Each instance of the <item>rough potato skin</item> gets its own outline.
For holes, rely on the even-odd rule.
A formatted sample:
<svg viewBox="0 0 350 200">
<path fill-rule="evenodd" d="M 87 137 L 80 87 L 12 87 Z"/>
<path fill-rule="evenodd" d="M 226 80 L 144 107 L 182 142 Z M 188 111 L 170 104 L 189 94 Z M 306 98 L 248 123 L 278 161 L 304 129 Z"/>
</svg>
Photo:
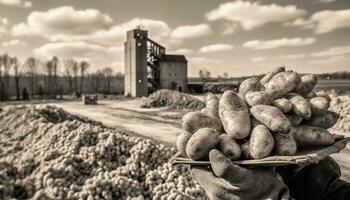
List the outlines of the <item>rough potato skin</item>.
<svg viewBox="0 0 350 200">
<path fill-rule="evenodd" d="M 268 83 L 266 85 L 266 91 L 270 94 L 273 99 L 275 99 L 279 98 L 293 90 L 300 82 L 301 80 L 299 76 L 296 72 L 288 71 L 284 72 L 281 72 L 272 77 Z"/>
<path fill-rule="evenodd" d="M 260 81 L 261 84 L 265 86 L 266 86 L 266 85 L 270 80 L 272 77 L 278 73 L 283 72 L 285 72 L 285 67 L 276 67 L 274 68 L 265 75 Z"/>
<path fill-rule="evenodd" d="M 273 101 L 273 100 L 269 94 L 265 92 L 261 91 L 257 91 L 253 92 L 254 91 L 248 91 L 245 96 L 245 99 L 248 105 L 251 106 L 252 106 L 260 104 L 265 105 L 271 105 Z"/>
<path fill-rule="evenodd" d="M 249 155 L 250 149 L 250 142 L 248 139 L 247 141 L 240 145 L 241 150 L 241 154 L 243 158 L 243 159 L 247 159 L 250 158 L 250 153 Z"/>
<path fill-rule="evenodd" d="M 240 158 L 241 154 L 241 150 L 240 147 L 234 139 L 230 137 L 226 134 L 223 134 L 219 136 L 219 140 L 218 147 L 219 151 L 221 152 L 227 157 L 232 160 L 236 160 Z"/>
<path fill-rule="evenodd" d="M 320 115 L 312 116 L 310 120 L 306 122 L 308 124 L 312 126 L 314 126 L 321 127 L 326 129 L 330 128 L 335 125 L 337 121 L 339 118 L 339 114 L 332 111 L 329 111 L 322 115 Z"/>
<path fill-rule="evenodd" d="M 260 122 L 267 126 L 269 129 L 275 132 L 279 132 L 284 133 L 288 132 L 290 128 L 290 123 L 286 116 L 277 108 L 272 106 L 262 105 L 256 105 L 251 108 L 251 113 L 254 117 L 256 119 Z"/>
<path fill-rule="evenodd" d="M 310 99 L 317 96 L 315 92 L 313 91 L 312 91 L 306 95 L 303 95 L 303 97 L 306 97 L 304 98 Z"/>
<path fill-rule="evenodd" d="M 293 137 L 291 135 L 287 134 L 282 134 L 278 133 L 273 135 L 275 143 L 275 148 L 274 148 L 277 155 L 286 156 L 294 155 L 297 151 L 297 144 Z"/>
<path fill-rule="evenodd" d="M 311 92 L 314 88 L 318 81 L 318 79 L 316 75 L 312 74 L 308 74 L 301 77 L 301 82 L 294 88 L 293 92 L 299 94 L 303 96 L 305 96 Z"/>
<path fill-rule="evenodd" d="M 323 128 L 319 127 L 310 126 L 304 125 L 303 125 L 296 127 L 292 127 L 289 133 L 296 141 L 300 147 L 318 146 L 329 145 L 333 144 L 335 141 L 333 136 L 330 132 Z"/>
<path fill-rule="evenodd" d="M 330 102 L 324 97 L 314 97 L 310 99 L 309 100 L 311 106 L 312 114 L 313 115 L 321 115 L 325 113 L 326 113 L 330 106 Z"/>
<path fill-rule="evenodd" d="M 188 142 L 192 135 L 192 134 L 186 131 L 183 132 L 177 137 L 176 144 L 178 151 L 179 152 L 182 154 L 180 155 L 187 156 L 186 153 L 186 146 Z"/>
<path fill-rule="evenodd" d="M 245 98 L 246 93 L 250 91 L 260 91 L 264 90 L 264 87 L 257 78 L 249 78 L 247 79 L 246 79 L 240 84 L 239 89 L 239 95 L 244 98 Z"/>
<path fill-rule="evenodd" d="M 257 159 L 261 159 L 266 157 L 269 156 L 274 146 L 274 140 L 269 130 L 266 126 L 262 125 L 257 125 L 252 131 L 250 139 L 250 149 L 249 153 L 252 158 Z"/>
<path fill-rule="evenodd" d="M 288 99 L 282 98 L 283 99 L 278 99 L 274 100 L 272 105 L 278 108 L 284 113 L 286 113 L 290 111 L 291 109 L 292 111 L 292 104 Z"/>
<path fill-rule="evenodd" d="M 305 119 L 310 119 L 312 113 L 311 108 L 311 106 L 308 100 L 307 100 L 303 97 L 297 94 L 293 93 L 289 93 L 286 97 L 288 99 L 292 102 L 293 106 L 292 108 L 293 112 L 299 116 L 304 118 Z"/>
<path fill-rule="evenodd" d="M 215 95 L 213 93 L 209 93 L 207 94 L 206 103 L 206 112 L 209 116 L 213 116 L 214 117 L 219 118 L 219 98 Z"/>
<path fill-rule="evenodd" d="M 181 123 L 184 129 L 189 132 L 192 133 L 196 132 L 198 129 L 206 127 L 212 128 L 218 131 L 218 132 L 222 132 L 223 130 L 223 128 L 220 119 L 219 119 L 215 117 L 209 116 L 201 112 L 197 111 L 193 112 L 190 112 L 183 116 Z"/>
<path fill-rule="evenodd" d="M 322 91 L 318 91 L 316 94 L 317 96 L 326 98 L 329 102 L 331 102 L 331 98 L 330 97 L 325 91 L 321 90 Z"/>
<path fill-rule="evenodd" d="M 186 146 L 186 153 L 189 158 L 193 160 L 199 160 L 207 158 L 209 154 L 210 150 L 214 149 L 217 147 L 219 140 L 219 134 L 215 129 L 209 128 L 202 128 L 195 132 L 191 137 L 188 142 Z"/>
<path fill-rule="evenodd" d="M 248 108 L 244 101 L 238 96 L 238 94 L 232 91 L 228 90 L 229 91 L 225 91 L 220 99 L 219 106 L 219 115 L 225 131 L 229 136 L 235 139 L 242 139 L 249 136 L 251 128 L 251 120 L 250 120 Z"/>
<path fill-rule="evenodd" d="M 291 125 L 292 126 L 296 126 L 300 125 L 303 120 L 303 118 L 299 116 L 294 113 L 288 113 L 284 115 L 288 118 L 288 119 Z"/>
</svg>

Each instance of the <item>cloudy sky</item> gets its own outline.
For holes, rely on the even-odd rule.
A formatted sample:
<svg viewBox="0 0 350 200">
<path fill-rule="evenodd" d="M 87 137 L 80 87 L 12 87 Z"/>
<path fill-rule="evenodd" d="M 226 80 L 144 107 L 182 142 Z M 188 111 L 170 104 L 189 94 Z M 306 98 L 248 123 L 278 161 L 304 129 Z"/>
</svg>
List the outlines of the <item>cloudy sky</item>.
<svg viewBox="0 0 350 200">
<path fill-rule="evenodd" d="M 179 54 L 185 54 L 189 62 L 189 76 L 197 76 L 199 69 L 205 68 L 211 71 L 214 76 L 227 72 L 232 76 L 248 75 L 262 73 L 275 66 L 285 65 L 289 68 L 303 72 L 313 72 L 317 73 L 350 70 L 350 0 L 262 0 L 258 1 L 192 0 L 38 0 L 0 0 L 0 53 L 8 52 L 12 55 L 24 60 L 27 56 L 34 56 L 44 60 L 56 55 L 63 59 L 68 58 L 84 59 L 91 63 L 90 72 L 110 65 L 117 71 L 124 72 L 123 59 L 123 43 L 125 39 L 125 31 L 140 25 L 149 31 L 150 38 L 166 46 L 168 53 Z"/>
</svg>

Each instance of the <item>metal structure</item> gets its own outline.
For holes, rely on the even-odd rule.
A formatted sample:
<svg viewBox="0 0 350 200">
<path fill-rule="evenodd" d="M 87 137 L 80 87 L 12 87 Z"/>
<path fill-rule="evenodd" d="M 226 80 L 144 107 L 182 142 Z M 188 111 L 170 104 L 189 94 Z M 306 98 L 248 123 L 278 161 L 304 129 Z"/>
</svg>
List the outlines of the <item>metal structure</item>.
<svg viewBox="0 0 350 200">
<path fill-rule="evenodd" d="M 166 50 L 163 46 L 152 40 L 148 38 L 148 32 L 138 27 L 137 29 L 131 30 L 127 32 L 127 40 L 125 43 L 125 69 L 124 92 L 126 96 L 138 97 L 143 96 L 148 96 L 149 93 L 157 90 L 161 88 L 168 88 L 161 83 L 161 64 L 164 65 L 165 59 L 168 55 L 166 55 Z M 186 85 L 187 83 L 187 60 L 186 62 Z M 165 67 L 162 73 L 164 74 Z M 181 56 L 179 55 L 172 55 L 175 56 Z M 183 58 L 185 57 L 181 55 Z"/>
</svg>

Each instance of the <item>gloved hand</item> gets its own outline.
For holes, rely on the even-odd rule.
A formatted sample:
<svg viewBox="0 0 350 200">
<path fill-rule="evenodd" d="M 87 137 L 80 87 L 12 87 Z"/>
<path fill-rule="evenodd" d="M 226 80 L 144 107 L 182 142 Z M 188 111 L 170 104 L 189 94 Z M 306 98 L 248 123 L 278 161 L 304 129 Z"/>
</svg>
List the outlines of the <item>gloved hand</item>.
<svg viewBox="0 0 350 200">
<path fill-rule="evenodd" d="M 261 168 L 251 169 L 245 168 L 235 165 L 219 151 L 214 149 L 210 151 L 209 157 L 212 170 L 204 167 L 191 167 L 191 175 L 198 181 L 205 190 L 208 196 L 212 200 L 228 200 L 232 199 L 237 200 L 241 199 L 244 200 L 255 199 L 253 200 L 262 199 L 280 199 L 287 200 L 291 199 L 288 190 L 280 176 L 274 172 L 273 168 Z"/>
</svg>

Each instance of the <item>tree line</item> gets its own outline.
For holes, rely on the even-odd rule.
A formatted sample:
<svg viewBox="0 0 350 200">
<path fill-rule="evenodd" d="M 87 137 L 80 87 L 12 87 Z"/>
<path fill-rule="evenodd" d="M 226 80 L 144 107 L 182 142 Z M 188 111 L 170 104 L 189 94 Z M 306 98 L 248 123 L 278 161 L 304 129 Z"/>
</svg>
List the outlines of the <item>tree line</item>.
<svg viewBox="0 0 350 200">
<path fill-rule="evenodd" d="M 123 87 L 123 76 L 120 72 L 115 73 L 112 67 L 106 67 L 93 73 L 88 71 L 90 67 L 90 63 L 86 61 L 79 61 L 72 58 L 59 60 L 59 58 L 55 56 L 48 60 L 42 61 L 34 57 L 28 57 L 23 63 L 17 58 L 6 53 L 0 56 L 0 100 L 5 101 L 14 98 L 18 100 L 22 99 L 45 98 L 58 98 L 65 94 L 75 94 L 79 96 L 84 93 L 102 93 L 106 94 L 117 93 L 122 93 Z"/>
</svg>

